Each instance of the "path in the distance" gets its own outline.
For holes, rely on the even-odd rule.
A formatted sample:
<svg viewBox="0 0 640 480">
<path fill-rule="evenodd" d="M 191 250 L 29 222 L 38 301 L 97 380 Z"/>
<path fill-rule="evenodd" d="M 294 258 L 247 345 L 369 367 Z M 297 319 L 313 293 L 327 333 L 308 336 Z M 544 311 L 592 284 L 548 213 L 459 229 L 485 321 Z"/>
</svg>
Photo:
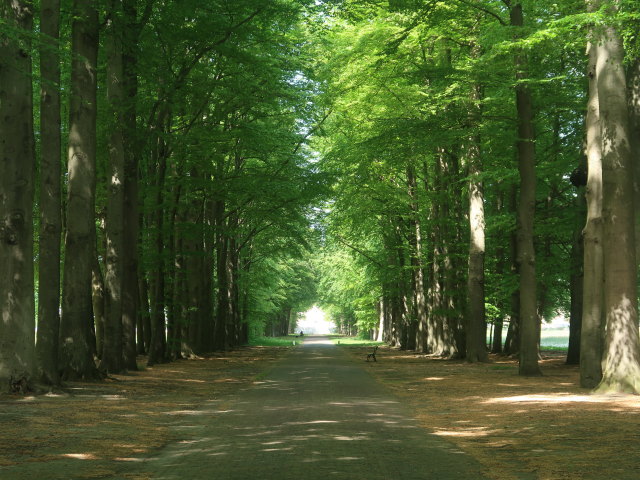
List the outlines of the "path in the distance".
<svg viewBox="0 0 640 480">
<path fill-rule="evenodd" d="M 256 479 L 281 480 L 324 480 L 333 479 L 356 480 L 481 479 L 480 466 L 472 459 L 449 443 L 416 426 L 408 410 L 365 370 L 376 366 L 356 361 L 323 337 L 307 337 L 302 347 L 295 349 L 273 368 L 255 385 L 232 396 L 212 402 L 176 427 L 183 441 L 168 447 L 138 466 L 155 480 L 197 480 L 201 479 L 240 480 Z"/>
</svg>

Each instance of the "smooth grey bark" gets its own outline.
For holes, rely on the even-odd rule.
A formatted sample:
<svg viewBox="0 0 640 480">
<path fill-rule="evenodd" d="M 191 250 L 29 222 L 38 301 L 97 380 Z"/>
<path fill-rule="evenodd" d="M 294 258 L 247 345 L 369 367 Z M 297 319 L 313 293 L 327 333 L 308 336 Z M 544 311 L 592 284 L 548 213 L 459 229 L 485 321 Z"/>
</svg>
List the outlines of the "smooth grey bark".
<svg viewBox="0 0 640 480">
<path fill-rule="evenodd" d="M 584 156 L 578 169 L 574 185 L 577 189 L 577 194 L 574 200 L 575 219 L 571 245 L 570 266 L 570 316 L 569 339 L 566 364 L 578 365 L 580 361 L 580 351 L 583 309 L 584 297 L 583 293 L 584 289 L 584 251 L 583 226 L 586 215 L 586 200 L 585 196 L 586 174 L 586 156 Z"/>
<path fill-rule="evenodd" d="M 533 241 L 534 234 L 533 230 L 535 211 L 536 173 L 535 172 L 535 139 L 531 93 L 525 82 L 527 78 L 527 60 L 523 52 L 519 52 L 515 57 L 516 79 L 516 104 L 518 129 L 517 148 L 520 189 L 517 218 L 517 235 L 520 297 L 520 334 L 519 375 L 532 376 L 541 374 L 538 362 L 538 325 L 536 287 L 535 252 Z M 510 21 L 512 26 L 519 28 L 524 26 L 522 3 L 510 3 Z"/>
<path fill-rule="evenodd" d="M 38 322 L 36 348 L 38 379 L 45 384 L 56 385 L 60 383 L 60 377 L 58 369 L 58 347 L 60 320 L 60 257 L 62 220 L 61 215 L 61 133 L 60 88 L 60 54 L 59 49 L 60 13 L 60 0 L 42 0 L 40 8 L 40 26 L 42 37 L 40 49 L 40 67 L 41 81 L 40 104 L 40 192 L 39 196 L 40 218 L 39 241 L 38 298 Z"/>
<path fill-rule="evenodd" d="M 26 393 L 36 366 L 34 333 L 35 325 L 33 254 L 33 210 L 35 171 L 35 148 L 33 126 L 33 95 L 32 91 L 30 37 L 33 27 L 32 2 L 4 0 L 0 5 L 0 21 L 20 32 L 20 38 L 0 32 L 0 315 L 0 392 L 7 391 Z"/>
<path fill-rule="evenodd" d="M 124 26 L 123 41 L 122 75 L 123 81 L 123 133 L 124 155 L 124 200 L 123 237 L 124 246 L 123 257 L 122 305 L 123 350 L 124 365 L 127 370 L 137 370 L 136 354 L 144 349 L 143 334 L 144 330 L 140 308 L 138 289 L 139 279 L 139 226 L 138 173 L 139 151 L 136 122 L 138 85 L 137 76 L 138 43 L 142 26 L 148 17 L 151 2 L 147 2 L 147 6 L 139 22 L 137 17 L 136 0 L 123 0 L 123 22 Z M 136 341 L 139 323 L 140 342 Z"/>
<path fill-rule="evenodd" d="M 419 206 L 418 202 L 415 169 L 411 162 L 407 167 L 407 177 L 408 191 L 410 202 L 409 207 L 411 212 L 409 237 L 411 258 L 412 283 L 414 291 L 413 298 L 416 325 L 415 344 L 415 349 L 420 352 L 426 352 L 427 348 L 427 311 L 424 281 L 424 271 L 422 255 L 422 230 L 419 213 Z"/>
<path fill-rule="evenodd" d="M 147 362 L 149 366 L 165 361 L 166 351 L 166 322 L 165 311 L 166 305 L 165 262 L 164 247 L 165 249 L 164 226 L 165 222 L 163 204 L 165 189 L 167 162 L 167 158 L 170 153 L 164 135 L 171 121 L 171 113 L 168 105 L 163 105 L 160 109 L 153 127 L 155 135 L 155 144 L 151 161 L 150 174 L 155 177 L 155 209 L 152 220 L 155 230 L 152 242 L 155 257 L 150 279 L 151 321 L 151 336 Z"/>
<path fill-rule="evenodd" d="M 635 228 L 636 255 L 640 255 L 640 57 L 637 57 L 628 68 L 627 75 L 628 100 L 629 104 L 629 117 L 630 141 L 634 170 L 634 194 Z"/>
<path fill-rule="evenodd" d="M 623 392 L 640 393 L 640 344 L 638 328 L 636 262 L 633 201 L 633 168 L 631 157 L 626 83 L 623 65 L 624 54 L 621 37 L 614 26 L 608 24 L 599 40 L 596 67 L 602 141 L 604 244 L 604 284 L 605 344 L 603 354 L 603 378 L 595 391 L 602 392 Z"/>
<path fill-rule="evenodd" d="M 592 41 L 588 47 L 589 62 L 588 62 L 589 94 L 585 124 L 586 128 L 587 184 L 585 193 L 587 204 L 586 224 L 583 231 L 584 245 L 584 262 L 583 311 L 580 347 L 580 383 L 582 387 L 593 388 L 598 385 L 602 377 L 603 315 L 604 266 L 603 261 L 602 174 L 602 154 L 599 104 L 596 67 L 598 51 L 596 44 Z M 593 5 L 595 6 L 595 2 L 588 2 Z"/>
<path fill-rule="evenodd" d="M 431 286 L 428 347 L 431 354 L 452 358 L 462 355 L 466 350 L 463 334 L 466 286 L 463 280 L 464 268 L 456 257 L 464 258 L 463 248 L 458 247 L 463 244 L 461 229 L 457 220 L 461 220 L 463 207 L 460 195 L 454 195 L 453 185 L 460 181 L 459 162 L 457 156 L 440 147 L 434 163 L 435 169 L 433 177 L 432 194 L 438 195 L 431 212 L 431 220 L 434 224 L 432 231 L 433 255 L 431 263 Z"/>
<path fill-rule="evenodd" d="M 214 350 L 225 350 L 228 348 L 227 339 L 227 329 L 230 315 L 228 291 L 228 272 L 227 268 L 228 248 L 228 238 L 224 232 L 226 223 L 224 218 L 225 210 L 225 202 L 219 199 L 215 204 L 216 248 L 217 309 L 213 337 L 213 346 Z"/>
<path fill-rule="evenodd" d="M 122 22 L 123 16 L 121 0 L 109 0 L 107 7 L 108 14 L 105 25 L 107 68 L 106 74 L 108 109 L 109 138 L 108 142 L 109 164 L 107 179 L 106 247 L 105 260 L 105 322 L 103 347 L 100 368 L 109 373 L 121 373 L 124 369 L 123 345 L 122 302 L 124 259 L 124 187 L 125 179 L 124 169 L 123 116 L 123 93 Z"/>
<path fill-rule="evenodd" d="M 469 243 L 467 289 L 468 295 L 466 327 L 466 359 L 470 362 L 488 362 L 486 343 L 485 296 L 484 287 L 485 227 L 484 204 L 484 190 L 482 178 L 482 160 L 480 154 L 480 138 L 475 134 L 468 141 L 466 156 L 469 180 Z M 475 110 L 479 109 L 478 103 L 481 98 L 480 86 L 474 85 L 471 97 L 473 104 L 471 108 Z M 479 112 L 472 112 L 471 122 L 475 125 L 479 119 Z"/>
<path fill-rule="evenodd" d="M 99 376 L 93 357 L 92 313 L 91 296 L 91 276 L 95 239 L 96 131 L 96 70 L 98 47 L 98 14 L 93 2 L 74 0 L 72 11 L 72 59 L 69 134 L 67 203 L 66 216 L 65 256 L 63 279 L 62 312 L 60 331 L 60 361 L 63 379 L 91 379 Z"/>
<path fill-rule="evenodd" d="M 105 291 L 104 276 L 99 259 L 97 241 L 93 253 L 91 279 L 91 287 L 92 309 L 93 310 L 95 342 L 92 341 L 92 351 L 98 358 L 102 357 L 104 346 L 105 314 Z"/>
<path fill-rule="evenodd" d="M 498 354 L 503 352 L 503 339 L 504 320 L 505 318 L 503 314 L 493 317 L 493 328 L 491 344 L 491 353 Z M 497 242 L 496 255 L 496 273 L 499 277 L 508 278 L 508 273 L 509 257 L 504 241 L 502 242 Z M 495 206 L 497 215 L 503 215 L 505 207 L 505 193 L 502 185 L 498 184 L 498 189 Z M 505 301 L 502 309 L 507 310 L 503 307 L 507 303 Z"/>
</svg>

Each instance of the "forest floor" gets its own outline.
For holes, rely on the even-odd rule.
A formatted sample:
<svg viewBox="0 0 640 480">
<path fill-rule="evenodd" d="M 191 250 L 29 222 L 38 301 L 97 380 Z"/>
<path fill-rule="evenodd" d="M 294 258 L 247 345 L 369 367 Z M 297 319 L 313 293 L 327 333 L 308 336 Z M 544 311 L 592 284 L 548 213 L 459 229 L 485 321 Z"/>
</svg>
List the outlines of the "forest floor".
<svg viewBox="0 0 640 480">
<path fill-rule="evenodd" d="M 363 362 L 369 347 L 339 346 L 348 349 L 354 362 L 360 362 L 376 378 L 409 405 L 421 426 L 453 443 L 480 462 L 487 477 L 497 480 L 528 479 L 640 479 L 640 458 L 637 453 L 640 436 L 640 396 L 595 396 L 578 387 L 579 369 L 574 366 L 565 366 L 562 355 L 546 353 L 542 361 L 543 377 L 529 378 L 517 376 L 517 363 L 512 359 L 494 356 L 489 364 L 471 364 L 461 361 L 442 360 L 383 347 L 378 352 L 378 362 Z M 64 392 L 33 396 L 0 395 L 0 478 L 9 480 L 113 478 L 125 462 L 133 462 L 176 440 L 170 426 L 187 418 L 206 401 L 222 398 L 252 384 L 288 351 L 288 347 L 249 347 L 196 360 L 183 360 L 113 377 L 102 383 L 69 383 Z"/>
<path fill-rule="evenodd" d="M 497 480 L 534 479 L 544 480 L 587 479 L 640 479 L 640 396 L 627 395 L 613 396 L 591 395 L 588 389 L 579 388 L 579 367 L 565 365 L 565 352 L 545 352 L 540 363 L 543 373 L 542 377 L 522 377 L 518 375 L 518 365 L 515 359 L 492 355 L 490 364 L 477 364 L 432 358 L 428 356 L 381 347 L 377 363 L 369 363 L 372 374 L 412 407 L 414 414 L 421 426 L 449 440 L 482 464 L 488 477 Z M 370 348 L 351 347 L 354 358 L 364 358 Z"/>
<path fill-rule="evenodd" d="M 113 375 L 103 382 L 68 382 L 63 392 L 26 396 L 0 394 L 0 480 L 50 480 L 115 478 L 117 472 L 122 470 L 122 462 L 135 462 L 177 439 L 173 437 L 172 424 L 183 421 L 206 401 L 222 398 L 252 384 L 267 369 L 289 351 L 288 347 L 246 347 L 233 351 L 192 360 L 181 360 L 145 368 L 146 358 L 139 357 L 140 370 L 124 375 Z"/>
</svg>

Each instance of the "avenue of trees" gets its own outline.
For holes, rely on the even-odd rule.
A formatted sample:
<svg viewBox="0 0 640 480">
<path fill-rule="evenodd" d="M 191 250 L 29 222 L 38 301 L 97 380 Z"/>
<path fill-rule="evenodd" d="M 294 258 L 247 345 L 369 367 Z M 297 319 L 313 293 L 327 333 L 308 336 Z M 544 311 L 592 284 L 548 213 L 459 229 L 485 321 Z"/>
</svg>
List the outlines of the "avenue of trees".
<svg viewBox="0 0 640 480">
<path fill-rule="evenodd" d="M 333 197 L 326 204 L 326 243 L 319 291 L 342 332 L 366 332 L 401 348 L 477 361 L 487 361 L 486 338 L 491 333 L 489 352 L 519 355 L 521 375 L 540 375 L 538 360 L 541 322 L 562 313 L 571 319 L 571 334 L 567 363 L 581 364 L 581 385 L 603 391 L 640 391 L 636 277 L 636 258 L 640 175 L 640 59 L 636 37 L 639 25 L 638 4 L 624 1 L 548 1 L 479 0 L 362 2 L 344 1 L 333 17 L 332 31 L 315 48 L 328 53 L 318 74 L 324 86 L 320 100 L 332 113 L 314 143 L 323 170 L 334 176 Z"/>
<path fill-rule="evenodd" d="M 302 50 L 304 2 L 284 0 L 185 1 L 137 0 L 45 0 L 37 1 L 2 1 L 0 41 L 0 166 L 0 273 L 0 379 L 4 389 L 20 389 L 26 380 L 55 385 L 64 379 L 89 379 L 136 368 L 136 355 L 146 353 L 150 364 L 244 344 L 250 333 L 287 333 L 289 320 L 312 300 L 314 284 L 308 260 L 310 245 L 308 211 L 325 187 L 307 163 L 304 143 L 315 122 L 306 72 L 310 62 Z"/>
<path fill-rule="evenodd" d="M 519 355 L 521 375 L 537 375 L 541 323 L 561 312 L 571 318 L 571 334 L 567 363 L 580 364 L 583 387 L 640 393 L 636 250 L 640 243 L 640 89 L 640 11 L 631 0 L 233 0 L 5 0 L 0 5 L 0 390 L 20 390 L 30 383 L 57 384 L 66 379 L 92 379 L 136 368 L 137 355 L 146 353 L 149 364 L 235 347 L 257 334 L 285 335 L 294 329 L 296 313 L 319 301 L 343 333 L 371 335 L 400 348 L 477 362 L 487 361 L 489 352 Z"/>
</svg>

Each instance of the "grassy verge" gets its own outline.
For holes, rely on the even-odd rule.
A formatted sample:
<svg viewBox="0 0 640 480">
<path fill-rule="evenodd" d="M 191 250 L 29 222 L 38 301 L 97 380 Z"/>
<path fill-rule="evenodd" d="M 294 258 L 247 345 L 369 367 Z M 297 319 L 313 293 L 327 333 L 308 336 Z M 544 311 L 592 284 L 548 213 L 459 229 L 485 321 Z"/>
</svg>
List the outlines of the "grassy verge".
<svg viewBox="0 0 640 480">
<path fill-rule="evenodd" d="M 366 339 L 361 339 L 356 337 L 334 336 L 331 339 L 333 343 L 337 345 L 358 346 L 367 346 L 382 345 L 385 343 Z"/>
<path fill-rule="evenodd" d="M 248 344 L 250 346 L 291 346 L 301 344 L 303 340 L 303 338 L 296 337 L 294 334 L 289 336 L 279 337 L 258 337 L 251 339 Z"/>
</svg>

